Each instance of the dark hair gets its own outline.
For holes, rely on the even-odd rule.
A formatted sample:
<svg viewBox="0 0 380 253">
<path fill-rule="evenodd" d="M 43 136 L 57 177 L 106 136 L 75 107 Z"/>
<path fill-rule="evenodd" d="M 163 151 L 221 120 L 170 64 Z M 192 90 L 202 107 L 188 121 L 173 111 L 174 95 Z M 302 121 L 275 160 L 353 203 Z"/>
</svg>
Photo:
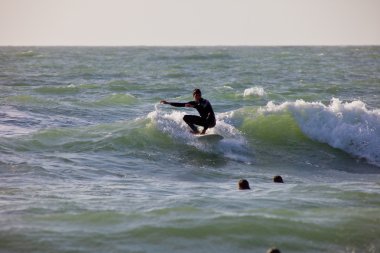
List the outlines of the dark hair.
<svg viewBox="0 0 380 253">
<path fill-rule="evenodd" d="M 281 253 L 279 249 L 277 248 L 272 248 L 268 249 L 267 253 Z"/>
<path fill-rule="evenodd" d="M 196 93 L 197 94 L 201 95 L 201 90 L 197 88 L 193 90 L 193 97 Z"/>
<path fill-rule="evenodd" d="M 274 175 L 273 182 L 278 183 L 284 183 L 282 177 L 278 175 L 276 175 L 275 177 Z"/>
<path fill-rule="evenodd" d="M 241 179 L 238 183 L 239 189 L 242 190 L 250 189 L 249 182 L 245 179 Z"/>
</svg>

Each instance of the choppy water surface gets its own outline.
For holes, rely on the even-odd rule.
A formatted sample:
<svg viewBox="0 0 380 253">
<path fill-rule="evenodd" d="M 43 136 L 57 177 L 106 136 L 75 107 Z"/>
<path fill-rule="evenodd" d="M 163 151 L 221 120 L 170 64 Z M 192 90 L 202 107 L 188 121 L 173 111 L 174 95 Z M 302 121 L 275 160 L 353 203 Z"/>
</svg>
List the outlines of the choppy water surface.
<svg viewBox="0 0 380 253">
<path fill-rule="evenodd" d="M 276 246 L 284 252 L 380 252 L 380 73 L 380 47 L 131 47 L 109 48 L 74 47 L 0 47 L 0 252 L 265 252 L 269 247 Z M 202 89 L 204 97 L 210 100 L 216 113 L 217 126 L 209 131 L 225 136 L 221 142 L 209 143 L 194 138 L 182 120 L 184 114 L 196 114 L 195 110 L 159 105 L 161 99 L 186 102 L 192 100 L 191 93 L 195 87 Z M 252 191 L 239 191 L 236 184 L 241 177 L 250 181 Z M 286 183 L 276 184 L 272 182 L 273 175 L 281 175 Z"/>
</svg>

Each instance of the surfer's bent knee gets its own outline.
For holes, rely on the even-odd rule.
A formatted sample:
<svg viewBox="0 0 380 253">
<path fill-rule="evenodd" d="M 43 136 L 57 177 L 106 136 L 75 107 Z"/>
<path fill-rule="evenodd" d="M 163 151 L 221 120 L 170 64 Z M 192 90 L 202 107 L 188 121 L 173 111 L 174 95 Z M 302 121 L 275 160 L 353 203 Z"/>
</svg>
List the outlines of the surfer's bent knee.
<svg viewBox="0 0 380 253">
<path fill-rule="evenodd" d="M 185 115 L 183 118 L 184 121 L 187 122 L 188 122 L 189 118 L 188 116 L 190 115 Z"/>
</svg>

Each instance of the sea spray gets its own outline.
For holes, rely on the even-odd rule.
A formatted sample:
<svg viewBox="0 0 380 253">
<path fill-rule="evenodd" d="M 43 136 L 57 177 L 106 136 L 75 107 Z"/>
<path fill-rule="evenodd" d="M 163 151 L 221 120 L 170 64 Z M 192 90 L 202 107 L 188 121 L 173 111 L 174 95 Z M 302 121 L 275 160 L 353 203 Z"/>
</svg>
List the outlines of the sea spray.
<svg viewBox="0 0 380 253">
<path fill-rule="evenodd" d="M 168 135 L 175 140 L 193 146 L 202 151 L 220 154 L 229 159 L 246 163 L 252 163 L 254 159 L 253 153 L 244 137 L 240 131 L 230 124 L 226 123 L 224 120 L 225 116 L 216 114 L 217 123 L 215 127 L 207 130 L 207 133 L 213 133 L 222 135 L 224 139 L 217 143 L 209 143 L 202 141 L 200 141 L 191 134 L 188 126 L 183 120 L 184 112 L 173 110 L 169 112 L 161 110 L 157 104 L 155 107 L 156 111 L 150 112 L 148 116 L 156 126 L 158 130 Z"/>
<path fill-rule="evenodd" d="M 327 143 L 331 146 L 345 151 L 356 157 L 365 159 L 370 163 L 380 166 L 380 110 L 368 110 L 362 101 L 343 102 L 334 97 L 327 106 L 320 102 L 306 102 L 302 100 L 298 100 L 294 102 L 286 102 L 276 106 L 273 102 L 269 102 L 265 107 L 261 108 L 260 112 L 267 114 L 289 111 L 293 116 L 297 122 L 301 130 L 312 139 L 320 142 Z"/>
</svg>

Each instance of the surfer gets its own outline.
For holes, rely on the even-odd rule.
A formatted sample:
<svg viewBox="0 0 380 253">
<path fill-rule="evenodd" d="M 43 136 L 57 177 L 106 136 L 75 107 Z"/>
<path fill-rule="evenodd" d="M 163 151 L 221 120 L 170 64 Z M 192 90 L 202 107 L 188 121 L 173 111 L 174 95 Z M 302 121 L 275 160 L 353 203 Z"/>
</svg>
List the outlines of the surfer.
<svg viewBox="0 0 380 253">
<path fill-rule="evenodd" d="M 241 179 L 240 181 L 239 179 L 238 186 L 239 190 L 247 190 L 251 189 L 249 185 L 249 182 L 245 179 Z"/>
<path fill-rule="evenodd" d="M 267 253 L 281 253 L 281 251 L 277 248 L 271 248 L 267 250 Z"/>
<path fill-rule="evenodd" d="M 273 177 L 273 182 L 278 183 L 284 183 L 282 177 L 279 175 L 277 175 Z"/>
<path fill-rule="evenodd" d="M 175 107 L 190 107 L 194 108 L 199 112 L 200 116 L 192 115 L 184 115 L 183 119 L 189 126 L 192 130 L 191 133 L 196 134 L 205 134 L 207 129 L 215 126 L 216 124 L 215 114 L 209 101 L 203 98 L 200 89 L 194 89 L 193 94 L 194 101 L 191 101 L 186 103 L 168 102 L 165 100 L 161 100 L 160 103 L 164 104 L 168 104 Z M 196 126 L 196 125 L 204 127 L 201 133 Z"/>
</svg>

